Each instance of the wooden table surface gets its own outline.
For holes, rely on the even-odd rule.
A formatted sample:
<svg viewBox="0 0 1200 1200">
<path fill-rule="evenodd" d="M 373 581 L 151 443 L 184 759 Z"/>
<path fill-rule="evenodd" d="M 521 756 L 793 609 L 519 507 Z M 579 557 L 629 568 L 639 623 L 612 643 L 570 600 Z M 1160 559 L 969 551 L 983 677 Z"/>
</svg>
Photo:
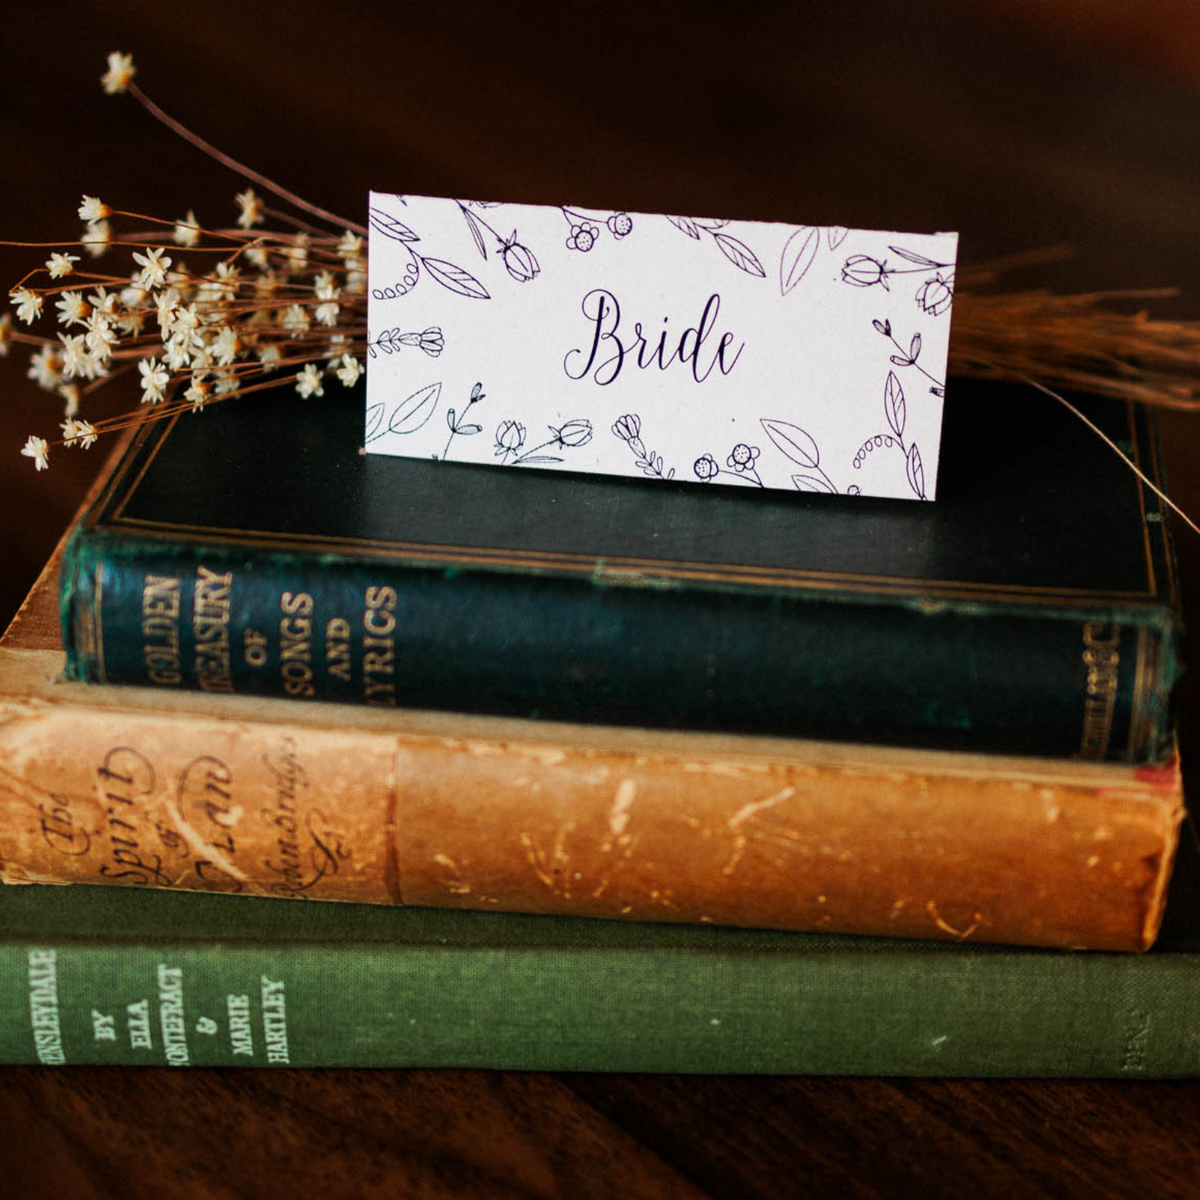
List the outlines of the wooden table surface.
<svg viewBox="0 0 1200 1200">
<path fill-rule="evenodd" d="M 575 198 L 626 210 L 697 212 L 860 227 L 961 230 L 963 261 L 1070 240 L 1079 256 L 1053 269 L 1064 288 L 1181 285 L 1188 293 L 1167 311 L 1200 313 L 1200 27 L 1192 0 L 1138 6 L 1103 0 L 721 5 L 333 4 L 250 5 L 218 0 L 199 9 L 111 0 L 6 10 L 0 50 L 7 109 L 0 130 L 0 235 L 33 240 L 74 236 L 80 194 L 167 217 L 231 218 L 242 182 L 172 138 L 126 98 L 105 98 L 96 82 L 109 49 L 133 50 L 142 84 L 163 105 L 226 150 L 330 209 L 358 217 L 368 188 L 546 202 Z M 11 1068 L 0 1071 L 0 1191 L 12 1197 L 489 1196 L 1179 1196 L 1200 1194 L 1200 1090 L 1190 1084 L 553 1075 L 456 1071 L 198 1071 Z M 24 354 L 0 364 L 0 624 L 15 608 L 77 504 L 102 454 L 58 451 L 51 471 L 36 476 L 17 452 L 26 435 L 55 429 L 56 405 L 24 378 Z M 1200 417 L 1164 422 L 1175 496 L 1200 514 Z M 1185 588 L 1200 597 L 1200 536 L 1179 536 Z M 1184 747 L 1195 747 L 1199 695 L 1194 681 L 1183 688 Z M 0 249 L 0 274 L 17 281 L 36 253 Z"/>
</svg>

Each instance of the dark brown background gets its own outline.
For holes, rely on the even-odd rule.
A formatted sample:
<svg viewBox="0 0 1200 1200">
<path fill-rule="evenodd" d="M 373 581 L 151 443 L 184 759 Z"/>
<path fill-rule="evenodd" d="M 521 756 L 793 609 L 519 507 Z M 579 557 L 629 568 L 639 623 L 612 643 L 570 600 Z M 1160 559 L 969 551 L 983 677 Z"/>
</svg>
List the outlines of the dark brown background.
<svg viewBox="0 0 1200 1200">
<path fill-rule="evenodd" d="M 126 98 L 103 97 L 96 82 L 109 49 L 133 50 L 143 86 L 168 109 L 222 147 L 330 209 L 360 218 L 368 187 L 459 195 L 916 230 L 961 229 L 963 260 L 1070 240 L 1080 253 L 1053 273 L 1063 287 L 1183 286 L 1173 311 L 1200 314 L 1200 23 L 1192 0 L 1137 6 L 1119 0 L 693 5 L 626 4 L 207 4 L 193 8 L 115 0 L 102 5 L 27 5 L 5 12 L 0 61 L 6 99 L 0 135 L 0 235 L 33 239 L 75 237 L 80 193 L 173 219 L 192 207 L 210 224 L 231 218 L 240 181 L 173 139 Z M 549 1076 L 471 1072 L 196 1072 L 17 1069 L 0 1070 L 0 1153 L 6 1194 L 32 1196 L 599 1196 L 1191 1195 L 1200 1190 L 1200 1092 L 1188 1084 Z M 58 404 L 25 381 L 23 352 L 0 364 L 0 623 L 15 609 L 99 464 L 101 452 L 58 451 L 50 472 L 36 475 L 17 451 L 29 432 L 52 435 Z M 1175 496 L 1200 512 L 1200 425 L 1175 417 L 1165 424 Z M 1180 537 L 1185 587 L 1200 596 L 1200 537 Z M 15 282 L 37 253 L 0 250 L 0 276 Z M 1184 749 L 1194 744 L 1195 685 L 1184 688 Z M 112 394 L 110 413 L 135 399 Z"/>
</svg>

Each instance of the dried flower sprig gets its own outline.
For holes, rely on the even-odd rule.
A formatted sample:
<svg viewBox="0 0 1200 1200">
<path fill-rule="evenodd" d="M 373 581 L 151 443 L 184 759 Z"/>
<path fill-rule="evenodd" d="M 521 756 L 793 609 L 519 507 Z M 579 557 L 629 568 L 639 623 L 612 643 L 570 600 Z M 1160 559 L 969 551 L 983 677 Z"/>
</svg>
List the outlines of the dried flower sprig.
<svg viewBox="0 0 1200 1200">
<path fill-rule="evenodd" d="M 32 434 L 20 450 L 42 471 L 53 445 L 88 447 L 101 435 L 132 424 L 252 393 L 290 378 L 300 398 L 321 397 L 327 378 L 352 388 L 360 377 L 367 352 L 365 229 L 309 202 L 221 152 L 163 111 L 135 84 L 132 56 L 113 52 L 100 82 L 106 94 L 131 94 L 150 114 L 202 151 L 284 202 L 292 212 L 269 209 L 253 185 L 235 196 L 236 223 L 208 228 L 189 210 L 182 219 L 166 220 L 112 208 L 97 197 L 84 196 L 77 212 L 85 227 L 76 240 L 47 244 L 0 242 L 49 250 L 49 257 L 8 290 L 16 315 L 0 313 L 0 357 L 16 342 L 33 347 L 28 376 L 65 401 L 60 437 L 51 442 Z M 986 290 L 1003 273 L 1040 257 L 1025 255 L 958 273 L 949 368 L 954 375 L 1025 380 L 1063 401 L 1051 387 L 1113 396 L 1176 409 L 1200 410 L 1200 322 L 1158 320 L 1109 305 L 1161 296 L 1163 292 L 1102 292 L 1074 295 Z M 136 375 L 145 409 L 90 422 L 78 416 L 82 399 L 109 381 Z M 79 263 L 129 250 L 124 273 L 80 268 Z M 50 307 L 60 328 L 50 337 L 21 329 L 50 318 Z M 428 354 L 441 347 L 440 330 L 427 330 L 420 343 Z M 113 221 L 135 226 L 116 236 Z"/>
</svg>

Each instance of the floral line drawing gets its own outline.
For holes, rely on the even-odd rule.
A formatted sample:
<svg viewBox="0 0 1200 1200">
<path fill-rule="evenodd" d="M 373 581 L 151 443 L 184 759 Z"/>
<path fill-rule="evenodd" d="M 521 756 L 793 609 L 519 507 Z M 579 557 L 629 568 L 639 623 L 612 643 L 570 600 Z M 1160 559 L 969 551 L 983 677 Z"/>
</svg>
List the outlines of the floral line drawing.
<svg viewBox="0 0 1200 1200">
<path fill-rule="evenodd" d="M 671 468 L 664 473 L 664 464 L 662 455 L 647 449 L 641 438 L 641 419 L 639 415 L 630 413 L 620 416 L 611 427 L 611 432 L 618 438 L 627 444 L 630 450 L 635 456 L 636 465 L 645 475 L 665 480 L 674 479 L 675 468 Z"/>
<path fill-rule="evenodd" d="M 427 423 L 436 408 L 442 389 L 442 382 L 438 381 L 425 386 L 402 400 L 394 406 L 384 427 L 385 404 L 381 402 L 370 406 L 367 411 L 364 442 L 369 443 L 389 433 L 403 435 L 415 433 Z"/>
<path fill-rule="evenodd" d="M 699 241 L 703 232 L 711 236 L 724 256 L 746 274 L 762 278 L 766 277 L 766 270 L 751 249 L 738 239 L 722 231 L 730 223 L 726 220 L 695 218 L 669 215 L 665 218 L 678 229 L 692 239 Z"/>
<path fill-rule="evenodd" d="M 482 283 L 464 269 L 448 261 L 423 256 L 412 247 L 421 241 L 420 237 L 396 217 L 379 208 L 370 208 L 369 223 L 372 229 L 404 246 L 410 260 L 400 281 L 388 287 L 373 289 L 372 296 L 378 300 L 397 298 L 406 294 L 416 286 L 422 273 L 451 292 L 469 298 L 488 300 L 490 295 Z"/>
<path fill-rule="evenodd" d="M 790 235 L 781 254 L 779 271 L 781 295 L 786 295 L 796 287 L 808 272 L 820 248 L 822 227 L 825 231 L 827 247 L 833 251 L 844 241 L 849 231 L 846 227 L 837 226 L 833 227 L 801 226 Z"/>
<path fill-rule="evenodd" d="M 945 397 L 945 383 L 919 365 L 918 360 L 922 346 L 922 336 L 918 331 L 912 335 L 907 353 L 894 336 L 890 319 L 874 319 L 872 324 L 876 331 L 889 339 L 897 352 L 890 356 L 890 363 L 900 367 L 914 367 L 931 382 L 929 392 L 939 397 Z"/>
<path fill-rule="evenodd" d="M 466 417 L 471 407 L 483 400 L 487 396 L 482 390 L 482 382 L 476 382 L 473 387 L 467 404 L 460 417 L 454 407 L 449 408 L 446 415 L 446 422 L 450 431 L 442 457 L 443 462 L 448 458 L 450 447 L 455 436 L 471 436 L 482 432 L 482 425 L 476 423 L 464 424 L 462 418 Z"/>
<path fill-rule="evenodd" d="M 399 352 L 401 347 L 413 347 L 418 348 L 431 357 L 437 358 L 444 348 L 444 337 L 440 327 L 433 326 L 419 332 L 405 332 L 399 327 L 385 331 L 376 338 L 368 341 L 367 348 L 370 358 L 375 359 L 380 351 L 388 355 Z"/>
<path fill-rule="evenodd" d="M 570 231 L 565 243 L 568 248 L 585 254 L 592 249 L 601 235 L 601 229 L 597 222 L 602 220 L 615 240 L 621 240 L 631 232 L 633 227 L 632 218 L 626 212 L 614 212 L 606 218 L 594 217 L 566 206 L 558 206 L 569 227 Z"/>
<path fill-rule="evenodd" d="M 897 448 L 905 459 L 906 478 L 911 489 L 918 499 L 927 500 L 922 459 L 917 443 L 906 444 L 904 438 L 906 419 L 906 403 L 903 388 L 895 371 L 889 371 L 884 390 L 883 404 L 885 417 L 892 434 L 876 434 L 866 439 L 854 456 L 853 465 L 855 469 L 861 469 L 868 455 L 876 448 Z"/>
<path fill-rule="evenodd" d="M 580 418 L 567 420 L 561 427 L 548 426 L 551 437 L 520 454 L 525 444 L 526 428 L 519 422 L 511 419 L 502 421 L 496 428 L 494 456 L 501 458 L 501 465 L 515 466 L 522 465 L 540 465 L 563 462 L 562 456 L 540 454 L 540 451 L 553 447 L 561 449 L 577 448 L 587 444 L 592 440 L 593 428 L 590 421 Z"/>
<path fill-rule="evenodd" d="M 530 249 L 518 241 L 518 234 L 515 228 L 508 239 L 499 234 L 490 223 L 462 201 L 456 201 L 482 257 L 486 261 L 489 256 L 484 231 L 496 239 L 502 263 L 509 275 L 518 282 L 529 282 L 540 273 L 540 266 L 536 257 Z M 496 207 L 491 204 L 475 202 L 478 207 Z"/>
<path fill-rule="evenodd" d="M 760 448 L 743 443 L 738 443 L 732 449 L 726 460 L 726 468 L 721 468 L 711 453 L 705 453 L 693 463 L 693 473 L 703 482 L 710 482 L 720 475 L 728 475 L 739 482 L 762 488 L 766 487 L 758 472 L 756 464 L 761 452 Z"/>
<path fill-rule="evenodd" d="M 803 472 L 791 474 L 792 483 L 799 491 L 820 492 L 838 494 L 839 490 L 820 465 L 819 448 L 811 435 L 797 425 L 777 419 L 760 418 L 760 424 L 777 449 L 790 461 L 804 468 Z"/>
<path fill-rule="evenodd" d="M 841 274 L 843 282 L 856 287 L 882 286 L 886 290 L 890 290 L 889 280 L 890 276 L 919 274 L 928 276 L 916 291 L 915 300 L 922 311 L 931 316 L 940 316 L 951 307 L 954 282 L 953 263 L 941 262 L 895 245 L 889 245 L 888 249 L 895 255 L 913 265 L 907 267 L 889 266 L 887 259 L 877 259 L 867 254 L 855 254 L 846 259 Z M 931 276 L 927 275 L 931 271 L 936 272 Z"/>
</svg>

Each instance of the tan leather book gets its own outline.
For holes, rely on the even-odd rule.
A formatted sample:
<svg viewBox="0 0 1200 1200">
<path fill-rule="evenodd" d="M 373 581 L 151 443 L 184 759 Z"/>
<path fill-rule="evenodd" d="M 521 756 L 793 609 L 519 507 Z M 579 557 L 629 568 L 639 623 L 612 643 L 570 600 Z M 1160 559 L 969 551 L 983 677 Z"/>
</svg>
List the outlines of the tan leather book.
<svg viewBox="0 0 1200 1200">
<path fill-rule="evenodd" d="M 311 899 L 466 908 L 1125 950 L 1147 949 L 1158 929 L 1183 810 L 1178 761 L 1155 768 L 702 733 L 666 732 L 502 718 L 62 682 L 55 555 L 0 643 L 0 874 L 5 882 L 101 883 Z"/>
</svg>

